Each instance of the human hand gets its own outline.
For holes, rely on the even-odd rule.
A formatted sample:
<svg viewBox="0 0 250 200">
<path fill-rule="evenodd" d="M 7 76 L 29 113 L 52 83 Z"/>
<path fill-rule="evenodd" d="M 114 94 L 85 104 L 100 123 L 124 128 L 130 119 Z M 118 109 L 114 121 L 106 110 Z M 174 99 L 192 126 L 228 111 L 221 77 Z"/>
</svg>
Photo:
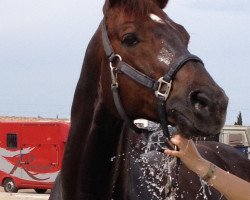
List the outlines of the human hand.
<svg viewBox="0 0 250 200">
<path fill-rule="evenodd" d="M 170 156 L 175 156 L 180 158 L 181 160 L 186 166 L 188 168 L 202 177 L 206 174 L 210 166 L 210 165 L 209 161 L 205 160 L 200 154 L 197 149 L 192 139 L 187 139 L 182 136 L 178 134 L 176 135 L 175 135 L 171 138 L 171 142 L 176 145 L 179 149 L 179 151 L 171 150 L 167 149 L 163 152 L 167 155 Z"/>
</svg>

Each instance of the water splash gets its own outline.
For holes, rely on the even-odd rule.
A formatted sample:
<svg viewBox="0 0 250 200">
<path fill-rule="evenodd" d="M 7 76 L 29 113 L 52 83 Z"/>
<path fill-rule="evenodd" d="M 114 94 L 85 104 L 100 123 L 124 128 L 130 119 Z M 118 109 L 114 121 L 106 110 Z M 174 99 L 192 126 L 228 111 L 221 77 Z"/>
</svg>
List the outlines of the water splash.
<svg viewBox="0 0 250 200">
<path fill-rule="evenodd" d="M 166 138 L 163 133 L 158 127 L 154 127 L 153 133 L 145 140 L 140 140 L 139 151 L 134 149 L 129 153 L 132 158 L 134 167 L 140 165 L 140 169 L 141 174 L 138 178 L 139 182 L 136 186 L 138 193 L 138 197 L 142 197 L 144 194 L 141 192 L 146 190 L 151 196 L 151 200 L 168 200 L 185 199 L 185 193 L 188 194 L 188 192 L 183 192 L 178 198 L 177 193 L 179 189 L 177 180 L 177 176 L 173 170 L 176 168 L 176 159 L 168 157 L 161 153 L 156 151 L 158 147 L 159 148 L 165 147 Z M 208 200 L 207 193 L 207 189 L 210 195 L 211 193 L 210 188 L 205 182 L 200 179 L 201 185 L 197 198 L 201 197 L 205 200 Z M 112 162 L 119 158 L 125 159 L 125 154 L 114 156 L 110 158 Z M 201 142 L 205 142 L 206 138 L 201 138 L 204 140 Z M 131 171 L 130 167 L 127 171 Z M 198 138 L 195 142 L 198 143 Z"/>
<path fill-rule="evenodd" d="M 206 191 L 207 189 L 210 196 L 212 194 L 210 188 L 210 187 L 207 182 L 205 182 L 201 177 L 200 179 L 201 186 L 199 190 L 200 194 L 199 192 L 196 197 L 197 200 L 200 196 L 203 197 L 204 200 L 208 200 L 208 197 Z"/>
<path fill-rule="evenodd" d="M 176 196 L 176 192 L 172 184 L 176 182 L 176 177 L 172 177 L 172 171 L 175 167 L 176 163 L 176 158 L 172 158 L 168 157 L 161 153 L 156 151 L 159 148 L 163 148 L 165 145 L 166 138 L 161 130 L 157 129 L 149 136 L 146 144 L 141 148 L 142 152 L 139 157 L 135 161 L 135 163 L 140 163 L 141 169 L 143 175 L 139 179 L 141 183 L 137 186 L 139 190 L 146 186 L 149 193 L 155 198 L 152 199 L 163 200 L 175 200 Z"/>
</svg>

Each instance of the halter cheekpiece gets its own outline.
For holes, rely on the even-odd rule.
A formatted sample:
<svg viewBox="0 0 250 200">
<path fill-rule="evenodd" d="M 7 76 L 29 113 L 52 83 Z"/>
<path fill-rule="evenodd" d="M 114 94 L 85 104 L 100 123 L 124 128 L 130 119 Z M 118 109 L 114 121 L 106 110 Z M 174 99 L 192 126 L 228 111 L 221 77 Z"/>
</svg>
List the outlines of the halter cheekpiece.
<svg viewBox="0 0 250 200">
<path fill-rule="evenodd" d="M 139 83 L 153 91 L 154 91 L 157 101 L 158 112 L 161 126 L 164 134 L 170 141 L 170 135 L 168 130 L 167 115 L 165 107 L 166 101 L 171 92 L 172 84 L 175 75 L 181 68 L 186 62 L 191 61 L 199 62 L 203 64 L 203 61 L 198 57 L 189 53 L 183 55 L 178 58 L 172 63 L 170 65 L 170 69 L 165 75 L 161 77 L 157 80 L 153 79 L 137 70 L 122 60 L 122 57 L 118 54 L 115 53 L 110 42 L 105 24 L 105 20 L 101 21 L 102 31 L 102 37 L 103 47 L 108 58 L 110 62 L 111 79 L 112 79 L 111 89 L 113 93 L 114 101 L 119 114 L 122 118 L 129 126 L 133 130 L 138 133 L 147 132 L 148 130 L 143 129 L 139 128 L 130 120 L 125 111 L 122 105 L 119 93 L 119 87 L 117 79 L 117 72 L 125 74 L 135 81 Z M 166 142 L 167 146 L 172 149 L 174 149 L 170 142 Z"/>
</svg>

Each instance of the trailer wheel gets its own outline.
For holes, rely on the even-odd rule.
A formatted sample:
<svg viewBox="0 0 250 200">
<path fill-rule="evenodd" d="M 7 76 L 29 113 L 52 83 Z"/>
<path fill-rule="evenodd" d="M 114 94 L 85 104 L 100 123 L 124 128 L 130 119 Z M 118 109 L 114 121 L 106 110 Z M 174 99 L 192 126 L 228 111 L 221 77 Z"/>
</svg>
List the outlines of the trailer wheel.
<svg viewBox="0 0 250 200">
<path fill-rule="evenodd" d="M 36 193 L 40 194 L 44 194 L 47 190 L 48 189 L 33 189 L 37 192 Z"/>
<path fill-rule="evenodd" d="M 18 188 L 16 187 L 14 182 L 12 178 L 8 178 L 4 180 L 3 185 L 5 192 L 13 193 L 17 193 L 18 192 Z"/>
</svg>

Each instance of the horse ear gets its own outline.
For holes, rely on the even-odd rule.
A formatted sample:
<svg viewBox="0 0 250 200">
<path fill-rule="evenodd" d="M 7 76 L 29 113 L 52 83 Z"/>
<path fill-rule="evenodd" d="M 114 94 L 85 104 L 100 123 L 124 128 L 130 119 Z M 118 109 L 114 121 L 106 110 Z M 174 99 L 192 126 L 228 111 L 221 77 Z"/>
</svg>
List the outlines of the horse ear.
<svg viewBox="0 0 250 200">
<path fill-rule="evenodd" d="M 109 0 L 109 2 L 111 7 L 115 5 L 115 3 L 116 3 L 122 0 Z"/>
<path fill-rule="evenodd" d="M 120 0 L 106 0 L 103 7 L 103 13 L 105 14 L 108 8 L 109 8 L 115 5 L 115 3 L 116 3 Z"/>
<path fill-rule="evenodd" d="M 165 8 L 169 0 L 156 0 L 157 3 L 161 9 Z"/>
</svg>

